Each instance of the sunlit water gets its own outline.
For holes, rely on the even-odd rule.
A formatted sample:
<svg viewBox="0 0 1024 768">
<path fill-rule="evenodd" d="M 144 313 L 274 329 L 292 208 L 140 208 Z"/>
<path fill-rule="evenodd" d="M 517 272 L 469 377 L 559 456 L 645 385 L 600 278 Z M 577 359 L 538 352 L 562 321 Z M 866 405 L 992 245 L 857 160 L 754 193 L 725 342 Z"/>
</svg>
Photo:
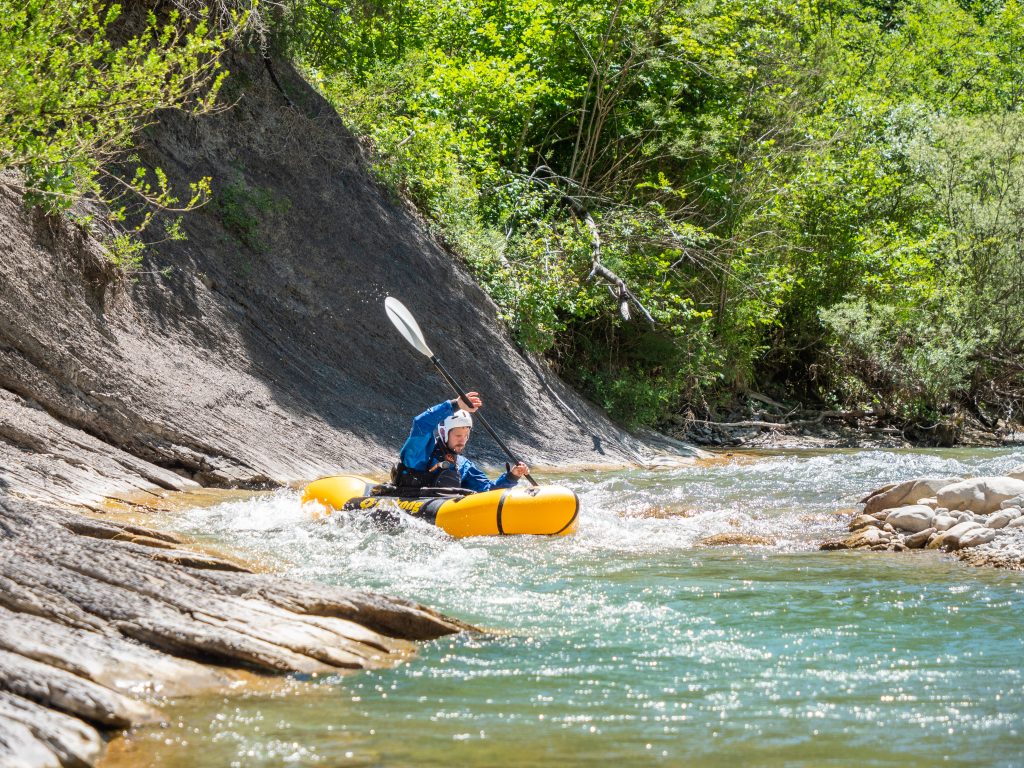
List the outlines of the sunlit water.
<svg viewBox="0 0 1024 768">
<path fill-rule="evenodd" d="M 131 743 L 142 764 L 172 766 L 378 765 L 382 766 L 685 765 L 689 766 L 1024 765 L 1024 574 L 971 569 L 936 553 L 818 552 L 817 544 L 844 531 L 847 518 L 835 513 L 883 482 L 919 476 L 998 474 L 1024 462 L 1024 451 L 799 453 L 670 470 L 605 472 L 546 478 L 574 486 L 582 501 L 580 531 L 565 539 L 520 537 L 456 540 L 416 520 L 387 533 L 355 513 L 309 523 L 293 490 L 179 514 L 163 523 L 201 539 L 226 544 L 293 577 L 377 590 L 414 599 L 493 631 L 427 643 L 418 657 L 395 669 L 328 679 L 301 693 L 194 700 L 171 707 L 173 725 L 135 734 Z M 703 547 L 699 541 L 712 534 L 737 532 L 767 537 L 771 546 Z"/>
</svg>

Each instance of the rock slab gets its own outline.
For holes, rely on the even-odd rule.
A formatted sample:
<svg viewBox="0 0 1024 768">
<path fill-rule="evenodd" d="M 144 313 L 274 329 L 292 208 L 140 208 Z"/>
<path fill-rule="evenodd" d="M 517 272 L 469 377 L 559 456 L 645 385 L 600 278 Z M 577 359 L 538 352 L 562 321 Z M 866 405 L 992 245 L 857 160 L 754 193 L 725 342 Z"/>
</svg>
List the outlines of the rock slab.
<svg viewBox="0 0 1024 768">
<path fill-rule="evenodd" d="M 123 728 L 162 717 L 151 701 L 155 695 L 179 696 L 223 687 L 228 681 L 223 673 L 201 662 L 249 668 L 260 672 L 326 674 L 385 666 L 407 657 L 415 649 L 412 641 L 430 639 L 469 628 L 418 604 L 338 587 L 306 584 L 254 573 L 208 556 L 197 559 L 198 567 L 185 566 L 165 556 L 178 550 L 159 533 L 89 518 L 0 494 L 0 766 L 90 766 L 99 756 L 102 730 Z"/>
</svg>

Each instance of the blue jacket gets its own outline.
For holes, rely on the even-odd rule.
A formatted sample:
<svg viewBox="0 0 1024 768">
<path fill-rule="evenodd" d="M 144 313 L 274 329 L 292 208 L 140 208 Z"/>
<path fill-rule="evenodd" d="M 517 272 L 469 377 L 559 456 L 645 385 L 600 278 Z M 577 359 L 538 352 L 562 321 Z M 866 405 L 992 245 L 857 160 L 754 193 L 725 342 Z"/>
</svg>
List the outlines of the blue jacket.
<svg viewBox="0 0 1024 768">
<path fill-rule="evenodd" d="M 437 441 L 436 431 L 438 426 L 455 411 L 451 401 L 446 401 L 428 409 L 413 419 L 411 431 L 400 452 L 400 459 L 403 464 L 411 469 L 422 471 L 427 470 Z M 518 479 L 506 472 L 493 482 L 488 479 L 487 475 L 462 455 L 458 455 L 456 461 L 462 487 L 478 492 L 516 487 Z"/>
</svg>

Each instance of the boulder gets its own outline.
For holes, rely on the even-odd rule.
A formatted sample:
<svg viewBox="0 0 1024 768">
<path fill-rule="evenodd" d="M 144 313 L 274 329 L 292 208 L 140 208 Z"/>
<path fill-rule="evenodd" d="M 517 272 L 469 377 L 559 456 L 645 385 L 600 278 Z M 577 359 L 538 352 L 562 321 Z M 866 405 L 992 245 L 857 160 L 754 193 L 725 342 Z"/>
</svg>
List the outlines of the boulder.
<svg viewBox="0 0 1024 768">
<path fill-rule="evenodd" d="M 845 540 L 846 547 L 851 549 L 869 547 L 880 545 L 887 545 L 890 535 L 874 527 L 867 527 L 859 530 Z"/>
<path fill-rule="evenodd" d="M 906 481 L 895 485 L 885 486 L 873 492 L 861 501 L 865 504 L 864 513 L 870 515 L 882 510 L 918 503 L 922 499 L 934 497 L 941 488 L 956 483 L 960 478 L 924 478 Z"/>
<path fill-rule="evenodd" d="M 997 533 L 995 529 L 984 527 L 979 527 L 968 531 L 959 538 L 957 545 L 957 549 L 964 549 L 991 542 L 996 537 Z"/>
<path fill-rule="evenodd" d="M 1024 480 L 1010 477 L 981 477 L 954 483 L 940 489 L 937 495 L 939 505 L 954 510 L 961 510 L 984 514 L 999 510 L 1001 502 L 1015 497 L 1024 493 Z"/>
<path fill-rule="evenodd" d="M 932 522 L 935 516 L 933 508 L 923 505 L 910 505 L 894 508 L 886 518 L 886 523 L 892 525 L 894 528 L 915 533 L 932 527 Z"/>
<path fill-rule="evenodd" d="M 972 520 L 959 523 L 948 530 L 940 534 L 928 544 L 928 549 L 937 549 L 941 548 L 950 549 L 957 549 L 963 535 L 972 530 L 984 528 Z"/>
<path fill-rule="evenodd" d="M 1004 527 L 1018 516 L 1018 511 L 1012 508 L 1010 509 L 1003 509 L 988 516 L 985 522 L 986 527 L 993 529 L 1000 529 Z"/>
<path fill-rule="evenodd" d="M 938 532 L 942 532 L 951 528 L 959 522 L 957 519 L 949 515 L 939 514 L 933 520 L 933 525 Z"/>
</svg>

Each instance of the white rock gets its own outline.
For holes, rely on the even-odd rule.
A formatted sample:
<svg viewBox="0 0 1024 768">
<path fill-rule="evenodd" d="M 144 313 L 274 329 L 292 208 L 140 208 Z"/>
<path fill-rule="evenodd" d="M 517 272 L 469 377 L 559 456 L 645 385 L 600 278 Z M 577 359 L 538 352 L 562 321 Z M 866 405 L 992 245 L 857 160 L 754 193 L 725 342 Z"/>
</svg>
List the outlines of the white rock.
<svg viewBox="0 0 1024 768">
<path fill-rule="evenodd" d="M 961 522 L 944 532 L 940 534 L 928 544 L 928 549 L 945 548 L 954 549 L 958 547 L 961 537 L 969 531 L 984 528 L 972 520 L 971 521 Z"/>
<path fill-rule="evenodd" d="M 916 504 L 921 499 L 933 497 L 939 489 L 956 483 L 960 478 L 923 478 L 908 481 L 892 486 L 885 486 L 871 494 L 862 501 L 865 505 L 864 514 L 872 514 L 879 511 L 906 505 Z"/>
<path fill-rule="evenodd" d="M 956 518 L 958 523 L 973 521 L 974 517 L 973 513 L 966 511 L 955 512 L 953 516 Z"/>
<path fill-rule="evenodd" d="M 1024 516 L 1018 516 L 1007 524 L 1006 528 L 1014 528 L 1012 529 L 1020 528 L 1024 528 Z"/>
<path fill-rule="evenodd" d="M 1024 480 L 1024 465 L 1019 465 L 1009 472 L 1005 475 L 1010 478 Z"/>
<path fill-rule="evenodd" d="M 895 528 L 914 533 L 930 528 L 935 515 L 931 507 L 920 504 L 894 508 L 886 518 L 886 523 L 891 525 Z"/>
<path fill-rule="evenodd" d="M 962 549 L 980 545 L 990 542 L 996 537 L 997 533 L 995 529 L 984 527 L 979 527 L 966 532 L 960 537 L 956 543 L 957 548 Z"/>
<path fill-rule="evenodd" d="M 1024 507 L 1024 496 L 1017 496 L 1017 497 L 1003 501 L 1000 505 L 1000 508 L 1004 509 L 1008 508 L 1015 507 L 1019 508 Z"/>
<path fill-rule="evenodd" d="M 937 498 L 933 497 L 928 497 L 917 500 L 916 504 L 928 506 L 934 509 L 936 508 L 938 503 Z"/>
<path fill-rule="evenodd" d="M 976 513 L 988 513 L 997 510 L 1002 501 L 1024 494 L 1024 479 L 1017 479 L 1010 477 L 981 477 L 954 483 L 940 489 L 937 494 L 939 505 L 954 510 L 965 510 Z"/>
<path fill-rule="evenodd" d="M 952 516 L 939 514 L 941 515 L 936 515 L 933 521 L 933 525 L 937 531 L 942 532 L 951 528 L 957 524 L 958 520 Z"/>
<path fill-rule="evenodd" d="M 1018 516 L 1015 511 L 1008 509 L 1003 509 L 988 516 L 984 524 L 989 528 L 994 529 L 999 529 L 1004 528 L 1007 524 Z"/>
</svg>

